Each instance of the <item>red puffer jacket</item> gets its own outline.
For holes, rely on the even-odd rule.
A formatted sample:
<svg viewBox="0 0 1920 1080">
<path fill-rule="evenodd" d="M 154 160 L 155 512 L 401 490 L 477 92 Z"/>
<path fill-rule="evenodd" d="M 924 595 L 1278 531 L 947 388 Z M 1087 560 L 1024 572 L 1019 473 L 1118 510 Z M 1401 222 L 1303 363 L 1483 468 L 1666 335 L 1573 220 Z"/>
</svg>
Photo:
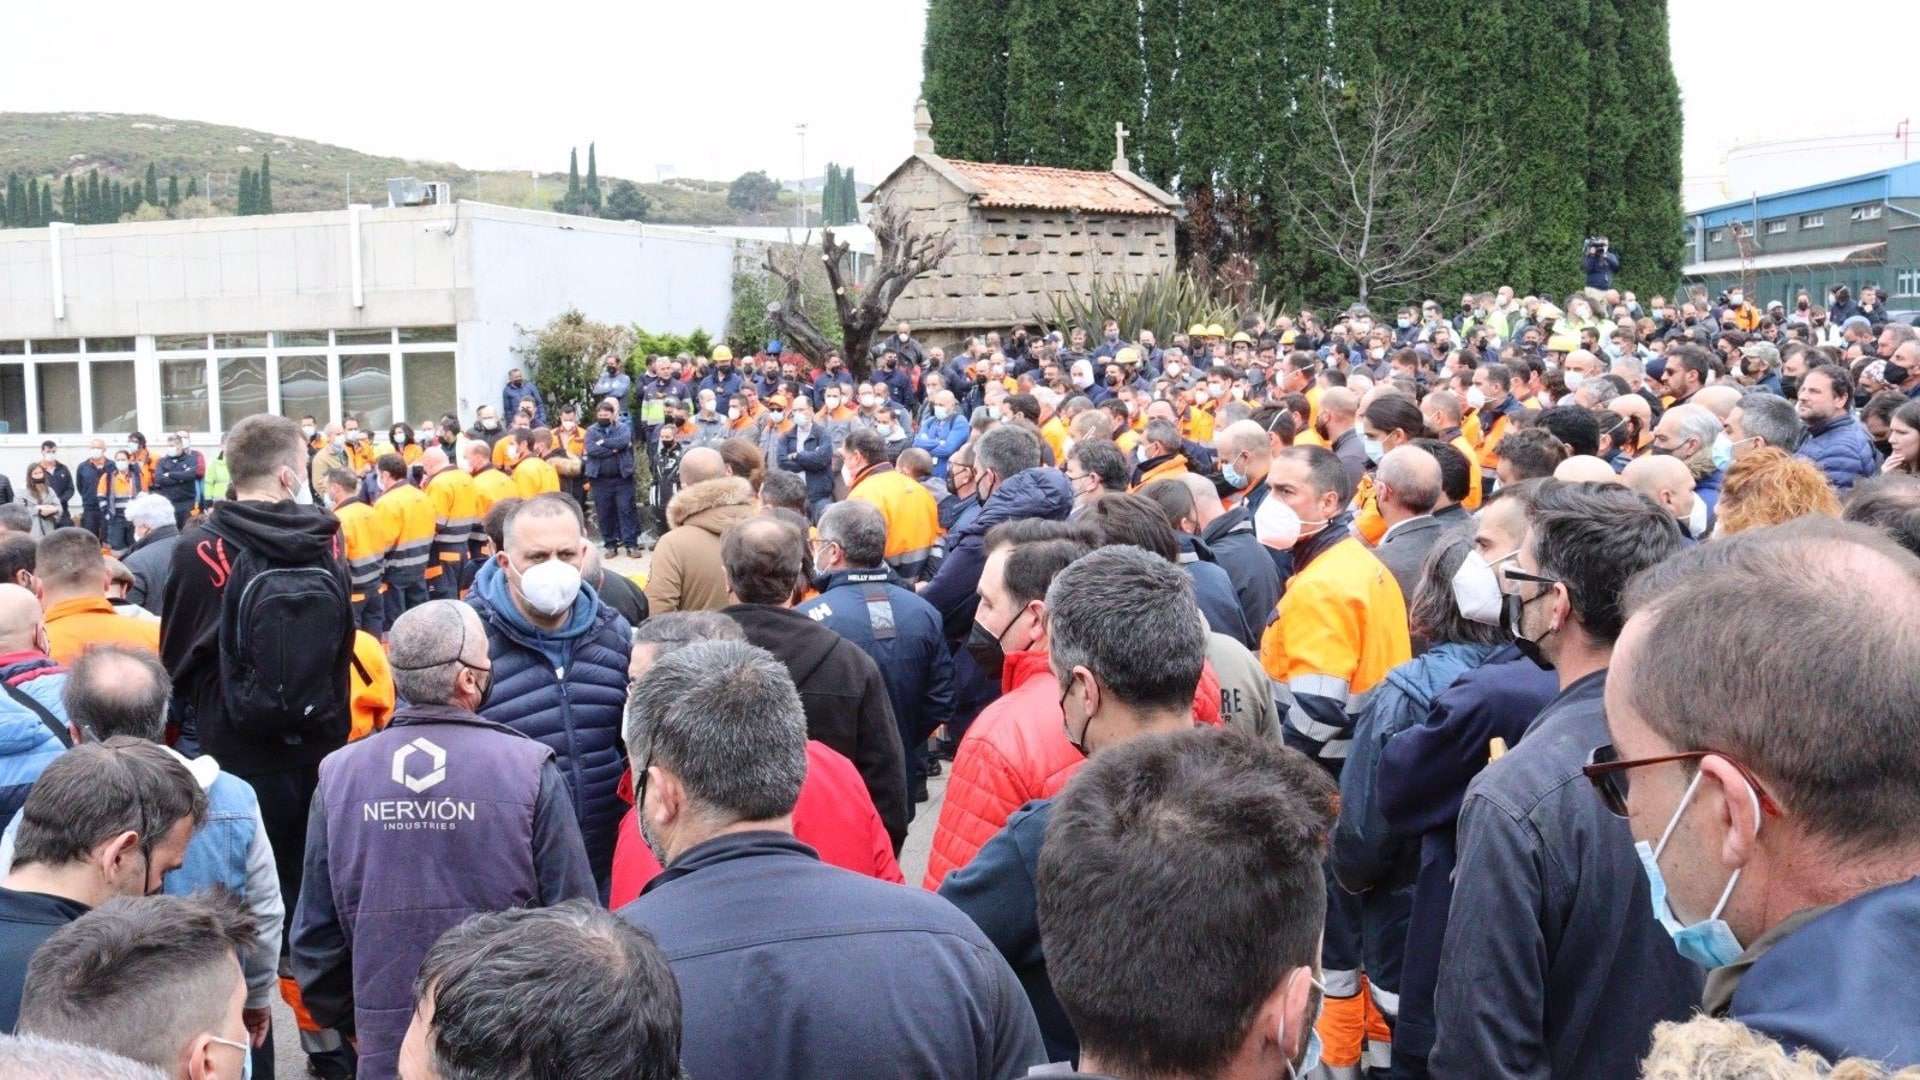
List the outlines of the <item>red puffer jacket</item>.
<svg viewBox="0 0 1920 1080">
<path fill-rule="evenodd" d="M 820 742 L 809 740 L 806 745 L 808 769 L 794 811 L 794 833 L 796 838 L 814 848 L 823 862 L 892 883 L 904 883 L 903 875 L 892 852 L 891 841 L 859 772 L 848 758 Z M 630 808 L 621 822 L 613 860 L 609 904 L 614 911 L 634 900 L 662 868 L 640 833 L 636 810 Z M 622 785 L 621 794 L 631 803 L 633 792 L 630 770 Z"/>
<path fill-rule="evenodd" d="M 1003 668 L 1003 696 L 985 708 L 969 727 L 957 751 L 935 832 L 923 888 L 937 890 L 947 874 L 967 864 L 1026 802 L 1055 796 L 1086 758 L 1067 741 L 1060 705 L 1060 687 L 1050 671 L 1046 652 L 1020 651 L 1007 654 Z M 1204 667 L 1195 692 L 1193 713 L 1196 723 L 1218 725 L 1220 696 L 1219 681 L 1210 664 Z"/>
</svg>

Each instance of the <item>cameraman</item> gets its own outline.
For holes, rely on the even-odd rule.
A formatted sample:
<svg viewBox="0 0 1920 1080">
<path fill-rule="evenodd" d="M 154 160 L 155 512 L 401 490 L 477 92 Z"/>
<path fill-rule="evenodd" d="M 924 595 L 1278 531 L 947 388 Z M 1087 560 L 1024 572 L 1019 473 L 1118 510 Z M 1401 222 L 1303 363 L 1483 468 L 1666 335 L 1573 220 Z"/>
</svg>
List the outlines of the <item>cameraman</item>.
<svg viewBox="0 0 1920 1080">
<path fill-rule="evenodd" d="M 1583 263 L 1587 288 L 1605 290 L 1612 288 L 1613 275 L 1618 272 L 1620 265 L 1619 257 L 1611 252 L 1609 240 L 1603 236 L 1587 237 Z"/>
</svg>

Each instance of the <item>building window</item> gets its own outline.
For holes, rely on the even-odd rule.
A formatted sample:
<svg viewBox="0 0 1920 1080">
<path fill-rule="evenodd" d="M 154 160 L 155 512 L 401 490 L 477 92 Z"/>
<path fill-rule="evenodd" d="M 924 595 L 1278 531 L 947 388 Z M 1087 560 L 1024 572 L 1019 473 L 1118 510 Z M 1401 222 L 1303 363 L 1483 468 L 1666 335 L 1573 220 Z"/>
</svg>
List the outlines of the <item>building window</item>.
<svg viewBox="0 0 1920 1080">
<path fill-rule="evenodd" d="M 381 330 L 336 330 L 336 343 L 342 346 L 377 345 L 393 344 L 394 331 L 390 329 Z"/>
<path fill-rule="evenodd" d="M 1799 224 L 1801 229 L 1811 229 L 1824 227 L 1824 213 L 1801 215 Z"/>
<path fill-rule="evenodd" d="M 1709 243 L 1724 243 L 1727 237 L 1726 229 L 1714 229 L 1709 232 Z"/>
<path fill-rule="evenodd" d="M 1882 206 L 1877 204 L 1866 205 L 1853 207 L 1850 214 L 1850 220 L 1854 222 L 1861 222 L 1877 220 L 1882 216 Z"/>
<path fill-rule="evenodd" d="M 134 380 L 134 360 L 99 361 L 95 360 L 88 363 L 92 411 L 92 424 L 88 430 L 96 432 L 136 431 L 139 426 Z"/>
<path fill-rule="evenodd" d="M 1786 233 L 1788 230 L 1788 223 L 1783 219 L 1768 220 L 1765 224 L 1766 235 L 1777 235 Z"/>
<path fill-rule="evenodd" d="M 323 356 L 280 356 L 279 363 L 280 415 L 295 419 L 310 415 L 324 422 L 331 412 L 330 408 L 327 358 Z"/>
<path fill-rule="evenodd" d="M 0 365 L 0 432 L 22 434 L 28 432 L 26 400 L 25 365 L 17 363 Z"/>
<path fill-rule="evenodd" d="M 1895 296 L 1910 297 L 1920 296 L 1920 269 L 1911 269 L 1897 273 L 1896 277 Z"/>
<path fill-rule="evenodd" d="M 413 421 L 434 420 L 449 414 L 457 415 L 455 385 L 455 354 L 450 352 L 407 352 L 402 357 L 404 377 L 404 407 Z"/>
<path fill-rule="evenodd" d="M 208 366 L 204 358 L 164 360 L 160 362 L 162 424 L 165 431 L 212 431 L 207 380 Z"/>
<path fill-rule="evenodd" d="M 273 338 L 276 348 L 302 347 L 327 347 L 330 343 L 328 330 L 310 330 L 308 331 L 294 331 L 274 332 Z"/>
<path fill-rule="evenodd" d="M 209 336 L 205 334 L 195 335 L 158 335 L 155 339 L 155 346 L 158 351 L 204 350 L 208 347 Z"/>
<path fill-rule="evenodd" d="M 214 335 L 214 349 L 264 349 L 267 345 L 268 335 L 264 333 L 223 333 Z"/>
<path fill-rule="evenodd" d="M 79 433 L 83 431 L 81 415 L 79 363 L 75 360 L 59 362 L 42 361 L 35 365 L 36 395 L 40 433 Z"/>
<path fill-rule="evenodd" d="M 452 326 L 435 326 L 431 327 L 399 328 L 398 333 L 399 344 L 424 343 L 453 343 L 456 339 L 456 328 Z"/>
<path fill-rule="evenodd" d="M 340 358 L 342 418 L 357 417 L 364 429 L 385 431 L 393 423 L 391 361 L 387 353 L 374 354 L 344 355 Z"/>
<path fill-rule="evenodd" d="M 127 352 L 133 352 L 135 348 L 135 340 L 131 337 L 93 337 L 85 339 L 85 348 L 87 353 Z"/>
<path fill-rule="evenodd" d="M 229 429 L 241 419 L 268 412 L 266 361 L 264 357 L 229 357 L 218 360 L 219 384 L 218 405 L 221 430 Z"/>
</svg>

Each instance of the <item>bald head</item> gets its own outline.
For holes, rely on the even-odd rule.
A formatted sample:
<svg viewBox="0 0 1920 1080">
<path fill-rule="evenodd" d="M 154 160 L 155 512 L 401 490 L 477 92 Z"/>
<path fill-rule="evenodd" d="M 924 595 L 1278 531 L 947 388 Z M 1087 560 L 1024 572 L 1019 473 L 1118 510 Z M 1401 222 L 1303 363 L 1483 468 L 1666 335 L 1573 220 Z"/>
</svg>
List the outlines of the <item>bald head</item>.
<svg viewBox="0 0 1920 1080">
<path fill-rule="evenodd" d="M 424 452 L 419 460 L 424 472 L 430 475 L 444 470 L 451 464 L 445 451 L 436 445 Z"/>
<path fill-rule="evenodd" d="M 1358 412 L 1358 398 L 1350 388 L 1332 387 L 1323 392 L 1319 404 L 1320 412 L 1332 419 L 1342 418 L 1351 422 Z"/>
<path fill-rule="evenodd" d="M 680 468 L 679 479 L 682 487 L 721 477 L 726 473 L 724 460 L 718 451 L 709 447 L 701 447 L 687 451 L 683 457 Z"/>
<path fill-rule="evenodd" d="M 1646 399 L 1637 394 L 1625 394 L 1612 399 L 1606 407 L 1617 415 L 1627 418 L 1638 418 L 1643 430 L 1651 424 L 1652 415 L 1650 406 Z"/>
<path fill-rule="evenodd" d="M 1709 410 L 1724 424 L 1732 411 L 1738 404 L 1745 391 L 1737 387 L 1725 385 L 1714 385 L 1703 388 L 1690 398 L 1688 404 L 1702 406 Z"/>
<path fill-rule="evenodd" d="M 14 652 L 34 649 L 42 621 L 42 610 L 39 601 L 32 592 L 16 584 L 0 584 L 0 651 Z"/>
<path fill-rule="evenodd" d="M 1622 482 L 1620 477 L 1607 462 L 1598 457 L 1589 455 L 1576 455 L 1568 458 L 1557 466 L 1553 474 L 1555 480 L 1572 483 L 1588 482 L 1613 484 Z"/>
<path fill-rule="evenodd" d="M 1442 478 L 1439 462 L 1429 452 L 1416 446 L 1406 445 L 1390 451 L 1381 458 L 1376 475 L 1376 487 L 1381 490 L 1380 503 L 1382 515 L 1391 523 L 1431 512 L 1441 496 Z"/>
<path fill-rule="evenodd" d="M 1648 455 L 1629 462 L 1621 477 L 1630 489 L 1660 505 L 1679 520 L 1685 520 L 1692 511 L 1694 479 L 1691 471 L 1683 461 L 1671 455 Z"/>
<path fill-rule="evenodd" d="M 460 452 L 469 470 L 477 472 L 491 464 L 491 449 L 484 441 L 474 440 L 466 442 Z"/>
<path fill-rule="evenodd" d="M 1429 428 L 1438 431 L 1459 427 L 1462 421 L 1462 405 L 1459 397 L 1449 391 L 1437 390 L 1427 394 L 1420 406 Z"/>
<path fill-rule="evenodd" d="M 1226 511 L 1213 481 L 1191 472 L 1178 475 L 1176 479 L 1184 485 L 1193 500 L 1194 514 L 1199 527 L 1203 529 Z"/>
<path fill-rule="evenodd" d="M 460 702 L 461 672 L 475 669 L 484 672 L 490 669 L 486 631 L 473 607 L 456 600 L 434 600 L 410 609 L 395 622 L 388 637 L 388 652 L 398 697 L 410 703 L 435 705 L 474 704 L 478 700 Z"/>
</svg>

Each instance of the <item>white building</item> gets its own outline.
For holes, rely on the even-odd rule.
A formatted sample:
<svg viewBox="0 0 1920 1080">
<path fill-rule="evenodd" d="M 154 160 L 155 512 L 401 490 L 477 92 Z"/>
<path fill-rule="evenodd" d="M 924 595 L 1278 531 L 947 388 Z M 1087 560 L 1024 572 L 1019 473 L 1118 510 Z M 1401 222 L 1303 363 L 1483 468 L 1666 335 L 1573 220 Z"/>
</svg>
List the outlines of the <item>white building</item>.
<svg viewBox="0 0 1920 1080">
<path fill-rule="evenodd" d="M 378 433 L 399 419 L 416 424 L 453 411 L 466 424 L 479 403 L 496 405 L 521 329 L 540 326 L 571 305 L 600 321 L 633 323 L 653 332 L 723 331 L 730 306 L 737 239 L 697 230 L 609 221 L 466 202 L 428 206 L 0 231 L 0 468 L 17 484 L 43 439 L 55 440 L 71 465 L 95 434 L 114 444 L 136 429 L 158 445 L 165 432 L 187 429 L 204 449 L 217 445 L 219 433 L 249 414 L 312 415 L 323 424 L 351 415 Z"/>
</svg>

